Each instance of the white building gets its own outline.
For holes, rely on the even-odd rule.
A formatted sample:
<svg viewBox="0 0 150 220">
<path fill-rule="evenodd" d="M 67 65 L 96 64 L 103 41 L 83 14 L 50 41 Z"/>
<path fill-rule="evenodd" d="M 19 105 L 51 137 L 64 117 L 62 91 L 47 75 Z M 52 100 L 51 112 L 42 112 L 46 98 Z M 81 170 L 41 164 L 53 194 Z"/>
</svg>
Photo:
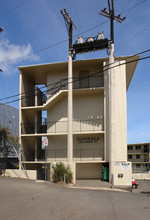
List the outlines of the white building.
<svg viewBox="0 0 150 220">
<path fill-rule="evenodd" d="M 68 146 L 67 139 L 68 131 L 67 127 L 68 115 L 67 111 L 68 87 L 68 62 L 63 62 L 29 66 L 19 67 L 20 71 L 20 94 L 22 94 L 20 104 L 20 125 L 21 163 L 25 165 L 29 178 L 38 179 L 44 178 L 45 151 L 42 146 L 42 141 L 44 137 L 48 137 L 48 146 L 46 159 L 48 168 L 47 172 L 48 180 L 50 176 L 51 165 L 61 161 L 70 165 L 74 175 L 74 180 L 81 178 L 103 178 L 103 166 L 109 167 L 111 154 L 112 154 L 109 144 L 109 113 L 109 70 L 107 57 L 100 59 L 94 59 L 75 61 L 73 63 L 73 150 Z M 138 62 L 132 62 L 138 57 L 120 57 L 115 60 L 114 76 L 115 112 L 115 122 L 114 126 L 115 130 L 114 163 L 114 185 L 131 185 L 131 164 L 127 162 L 127 116 L 126 93 Z M 72 155 L 68 154 L 68 148 Z"/>
</svg>

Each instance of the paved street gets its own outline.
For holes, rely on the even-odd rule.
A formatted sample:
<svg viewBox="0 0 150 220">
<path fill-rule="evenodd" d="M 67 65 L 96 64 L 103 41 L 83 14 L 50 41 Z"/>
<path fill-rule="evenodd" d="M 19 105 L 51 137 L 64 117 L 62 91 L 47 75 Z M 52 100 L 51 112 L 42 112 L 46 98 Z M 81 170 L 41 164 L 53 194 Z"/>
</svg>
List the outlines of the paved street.
<svg viewBox="0 0 150 220">
<path fill-rule="evenodd" d="M 150 190 L 150 182 L 145 182 L 145 187 L 143 193 L 140 188 L 136 191 L 132 192 L 119 192 L 96 190 L 75 189 L 71 189 L 65 188 L 59 184 L 35 182 L 35 181 L 14 178 L 4 177 L 0 177 L 0 219 L 3 220 L 28 220 L 32 219 L 41 220 L 47 220 L 52 219 L 57 220 L 80 219 L 84 220 L 89 219 L 103 220 L 107 219 L 112 220 L 135 220 L 148 220 L 150 215 L 150 194 L 148 193 Z"/>
</svg>

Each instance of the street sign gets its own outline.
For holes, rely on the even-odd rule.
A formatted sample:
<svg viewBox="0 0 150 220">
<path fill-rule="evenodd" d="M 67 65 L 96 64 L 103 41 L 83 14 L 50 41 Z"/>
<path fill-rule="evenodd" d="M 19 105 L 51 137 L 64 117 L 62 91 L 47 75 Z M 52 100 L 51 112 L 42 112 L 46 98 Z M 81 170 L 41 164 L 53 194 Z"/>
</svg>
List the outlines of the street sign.
<svg viewBox="0 0 150 220">
<path fill-rule="evenodd" d="M 45 138 L 44 141 L 44 146 L 47 147 L 48 147 L 48 138 Z"/>
</svg>

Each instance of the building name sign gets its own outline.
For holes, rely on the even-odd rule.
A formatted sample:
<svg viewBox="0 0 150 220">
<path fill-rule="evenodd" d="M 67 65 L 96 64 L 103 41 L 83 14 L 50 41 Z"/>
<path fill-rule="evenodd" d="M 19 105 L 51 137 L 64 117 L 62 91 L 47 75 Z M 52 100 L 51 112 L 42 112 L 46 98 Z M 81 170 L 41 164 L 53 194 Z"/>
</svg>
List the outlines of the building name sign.
<svg viewBox="0 0 150 220">
<path fill-rule="evenodd" d="M 99 141 L 99 137 L 78 137 L 77 139 L 78 143 L 82 144 L 83 143 L 97 143 Z"/>
</svg>

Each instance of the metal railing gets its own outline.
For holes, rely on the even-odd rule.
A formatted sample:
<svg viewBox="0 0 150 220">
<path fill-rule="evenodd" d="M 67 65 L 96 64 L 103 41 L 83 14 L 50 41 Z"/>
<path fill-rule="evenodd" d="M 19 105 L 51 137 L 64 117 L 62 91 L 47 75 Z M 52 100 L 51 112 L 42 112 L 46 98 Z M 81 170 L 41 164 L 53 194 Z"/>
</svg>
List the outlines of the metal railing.
<svg viewBox="0 0 150 220">
<path fill-rule="evenodd" d="M 54 121 L 48 122 L 44 121 L 46 122 L 34 123 L 21 123 L 21 130 L 22 134 L 34 134 L 37 130 L 37 133 L 67 133 L 67 121 Z M 104 120 L 102 119 L 94 119 L 76 120 L 74 118 L 73 123 L 73 132 L 88 132 L 103 131 L 104 129 Z"/>
<path fill-rule="evenodd" d="M 149 162 L 149 158 L 141 158 L 137 159 L 133 158 L 134 159 L 127 159 L 131 162 L 141 163 L 144 162 Z"/>
<path fill-rule="evenodd" d="M 104 153 L 103 149 L 91 148 L 92 149 L 88 148 L 84 149 L 73 149 L 73 160 L 76 161 L 102 161 L 104 156 L 103 157 Z M 67 149 L 48 149 L 47 152 L 47 160 L 52 161 L 66 161 L 67 159 Z M 22 151 L 22 157 L 23 155 L 22 161 L 30 161 L 34 162 L 35 160 L 35 155 L 37 155 L 37 161 L 45 161 L 45 150 L 40 149 L 40 150 L 35 151 L 31 150 L 27 151 L 27 150 Z"/>
<path fill-rule="evenodd" d="M 35 124 L 33 123 L 21 123 L 21 133 L 24 134 L 35 134 Z"/>
<path fill-rule="evenodd" d="M 74 161 L 96 161 L 103 160 L 103 156 L 104 154 L 103 149 L 91 148 L 93 149 L 87 148 L 89 149 L 74 149 L 73 152 L 73 157 Z"/>
</svg>

